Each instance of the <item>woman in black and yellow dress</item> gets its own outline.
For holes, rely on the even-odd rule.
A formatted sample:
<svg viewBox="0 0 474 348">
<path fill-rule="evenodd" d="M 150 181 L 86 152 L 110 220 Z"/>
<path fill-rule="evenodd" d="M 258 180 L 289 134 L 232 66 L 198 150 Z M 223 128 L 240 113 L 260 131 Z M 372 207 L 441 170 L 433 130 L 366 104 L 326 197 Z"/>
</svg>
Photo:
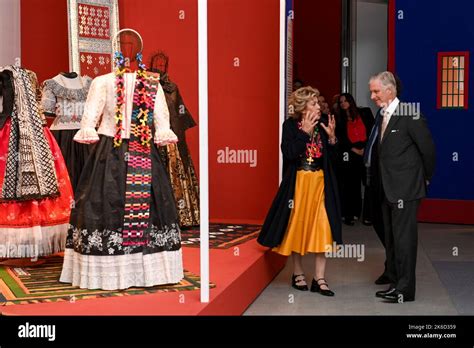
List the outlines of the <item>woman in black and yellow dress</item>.
<svg viewBox="0 0 474 348">
<path fill-rule="evenodd" d="M 330 290 L 325 279 L 326 253 L 333 250 L 334 242 L 338 244 L 342 243 L 341 235 L 340 208 L 334 164 L 336 160 L 336 150 L 335 121 L 334 116 L 321 115 L 318 99 L 319 91 L 311 87 L 303 87 L 292 93 L 289 102 L 290 118 L 283 123 L 283 137 L 281 147 L 284 160 L 283 164 L 284 176 L 277 194 L 268 213 L 258 239 L 259 244 L 270 247 L 273 251 L 286 256 L 292 255 L 293 268 L 292 286 L 299 290 L 308 290 L 302 265 L 302 256 L 308 253 L 315 253 L 315 275 L 312 280 L 311 291 L 332 297 L 335 293 Z"/>
</svg>

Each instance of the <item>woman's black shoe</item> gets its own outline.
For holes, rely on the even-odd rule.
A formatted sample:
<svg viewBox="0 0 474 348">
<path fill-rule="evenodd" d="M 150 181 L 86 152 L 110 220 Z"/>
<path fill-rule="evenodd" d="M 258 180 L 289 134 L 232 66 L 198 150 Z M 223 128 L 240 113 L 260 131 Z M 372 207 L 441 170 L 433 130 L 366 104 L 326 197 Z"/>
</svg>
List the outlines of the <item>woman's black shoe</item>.
<svg viewBox="0 0 474 348">
<path fill-rule="evenodd" d="M 321 285 L 325 285 L 328 286 L 324 278 L 321 278 L 316 280 L 313 278 L 311 286 L 311 292 L 317 292 L 325 296 L 334 296 L 335 294 L 334 292 L 328 289 L 321 289 Z M 325 281 L 319 284 L 318 282 L 319 280 L 322 280 Z"/>
<path fill-rule="evenodd" d="M 304 274 L 300 274 L 298 275 L 293 275 L 292 278 L 292 287 L 298 290 L 303 291 L 308 291 L 308 287 L 307 284 L 301 285 L 299 285 L 295 284 L 304 281 L 305 283 L 305 278 Z M 296 279 L 299 278 L 298 280 Z"/>
</svg>

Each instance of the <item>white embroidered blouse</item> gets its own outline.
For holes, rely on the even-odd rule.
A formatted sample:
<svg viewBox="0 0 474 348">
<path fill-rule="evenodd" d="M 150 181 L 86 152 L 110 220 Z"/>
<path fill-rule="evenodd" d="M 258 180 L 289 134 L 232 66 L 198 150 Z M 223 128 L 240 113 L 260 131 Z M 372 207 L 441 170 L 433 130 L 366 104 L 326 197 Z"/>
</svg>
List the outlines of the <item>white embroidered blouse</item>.
<svg viewBox="0 0 474 348">
<path fill-rule="evenodd" d="M 116 128 L 115 116 L 116 100 L 116 77 L 114 73 L 110 73 L 95 78 L 92 82 L 85 105 L 81 123 L 81 127 L 74 137 L 75 141 L 81 143 L 94 143 L 100 140 L 98 134 L 114 137 Z M 172 143 L 176 143 L 178 140 L 176 135 L 170 128 L 169 112 L 163 90 L 160 83 L 157 90 L 154 107 L 153 122 L 155 132 L 152 136 L 157 145 L 166 145 Z M 133 102 L 136 80 L 136 73 L 124 73 L 124 90 L 125 98 L 123 106 L 122 139 L 129 139 Z"/>
<path fill-rule="evenodd" d="M 72 130 L 79 129 L 86 99 L 92 79 L 86 76 L 83 77 L 79 76 L 73 78 L 69 78 L 59 74 L 53 78 L 48 80 L 43 83 L 41 105 L 47 116 L 56 116 L 50 128 L 52 130 Z"/>
</svg>

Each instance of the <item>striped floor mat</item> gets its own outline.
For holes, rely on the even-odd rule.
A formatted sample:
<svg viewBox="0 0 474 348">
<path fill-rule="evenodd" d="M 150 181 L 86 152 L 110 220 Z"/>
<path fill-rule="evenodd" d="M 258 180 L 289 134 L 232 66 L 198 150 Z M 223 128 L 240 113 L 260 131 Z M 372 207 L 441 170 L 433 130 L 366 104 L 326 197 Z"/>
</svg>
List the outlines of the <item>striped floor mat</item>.
<svg viewBox="0 0 474 348">
<path fill-rule="evenodd" d="M 209 226 L 209 245 L 211 249 L 226 249 L 241 244 L 257 237 L 261 229 L 262 225 L 240 224 L 231 224 L 211 223 Z M 187 247 L 199 247 L 200 243 L 200 231 L 199 227 L 194 227 L 187 229 L 182 229 L 181 233 L 182 241 L 182 246 Z"/>
<path fill-rule="evenodd" d="M 174 292 L 200 289 L 200 280 L 199 276 L 185 270 L 184 272 L 185 278 L 178 284 L 163 285 L 146 288 L 130 288 L 126 290 L 116 290 L 110 291 L 81 289 L 64 283 L 60 283 L 59 280 L 63 262 L 63 257 L 59 255 L 54 255 L 46 258 L 46 263 L 33 267 L 14 267 L 0 266 L 0 306 L 23 304 L 46 303 L 53 302 L 68 301 L 73 302 L 79 300 L 118 296 L 127 296 L 149 294 L 160 292 Z M 215 284 L 211 284 L 211 288 L 215 288 Z"/>
</svg>

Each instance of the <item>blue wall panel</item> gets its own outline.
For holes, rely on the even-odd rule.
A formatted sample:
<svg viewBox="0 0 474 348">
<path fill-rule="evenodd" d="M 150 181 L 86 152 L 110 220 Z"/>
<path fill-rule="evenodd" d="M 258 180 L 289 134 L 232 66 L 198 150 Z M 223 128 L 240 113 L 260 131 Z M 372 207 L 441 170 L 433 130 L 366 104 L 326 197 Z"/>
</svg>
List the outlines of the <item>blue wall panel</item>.
<svg viewBox="0 0 474 348">
<path fill-rule="evenodd" d="M 474 1 L 466 0 L 396 0 L 397 15 L 395 33 L 396 47 L 395 59 L 396 71 L 402 81 L 403 89 L 401 99 L 406 102 L 419 102 L 423 113 L 427 119 L 435 141 L 437 150 L 437 165 L 435 175 L 429 189 L 428 198 L 474 200 L 474 67 L 473 63 L 474 49 L 474 23 L 471 16 L 474 11 Z M 469 109 L 441 110 L 436 108 L 437 98 L 437 53 L 445 51 L 470 51 L 469 102 Z M 458 153 L 459 158 L 457 162 L 452 160 L 454 152 Z M 403 19 L 398 19 L 399 11 L 403 11 Z"/>
</svg>

